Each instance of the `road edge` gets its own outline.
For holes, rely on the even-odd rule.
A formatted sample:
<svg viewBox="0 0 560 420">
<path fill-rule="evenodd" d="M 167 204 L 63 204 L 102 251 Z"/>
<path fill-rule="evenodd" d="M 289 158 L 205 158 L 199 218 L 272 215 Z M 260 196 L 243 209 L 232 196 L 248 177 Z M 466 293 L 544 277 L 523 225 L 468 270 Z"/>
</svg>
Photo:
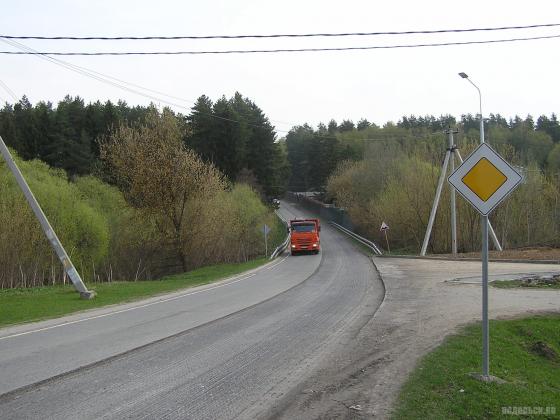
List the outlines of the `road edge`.
<svg viewBox="0 0 560 420">
<path fill-rule="evenodd" d="M 71 312 L 61 316 L 26 322 L 8 325 L 0 328 L 0 340 L 16 334 L 43 328 L 54 328 L 59 325 L 80 321 L 93 316 L 108 316 L 113 313 L 125 310 L 131 310 L 135 308 L 162 301 L 178 297 L 187 292 L 197 292 L 218 286 L 222 286 L 246 276 L 254 274 L 284 261 L 288 257 L 279 258 L 285 253 L 281 253 L 278 257 L 259 266 L 236 274 L 214 280 L 207 283 L 178 289 L 174 291 L 157 293 L 149 296 L 144 296 L 137 299 Z"/>
</svg>

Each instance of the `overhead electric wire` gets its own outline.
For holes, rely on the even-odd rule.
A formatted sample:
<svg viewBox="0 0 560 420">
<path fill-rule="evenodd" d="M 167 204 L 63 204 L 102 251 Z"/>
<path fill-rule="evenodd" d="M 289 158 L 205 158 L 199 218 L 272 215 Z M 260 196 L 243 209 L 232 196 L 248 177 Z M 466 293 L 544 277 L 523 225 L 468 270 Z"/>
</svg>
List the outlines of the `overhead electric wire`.
<svg viewBox="0 0 560 420">
<path fill-rule="evenodd" d="M 60 62 L 72 67 L 78 70 L 80 70 L 97 75 L 100 77 L 110 79 L 114 81 L 140 89 L 149 92 L 169 98 L 177 100 L 188 103 L 194 105 L 195 103 L 194 101 L 183 98 L 160 91 L 149 88 L 130 82 L 126 81 L 104 73 L 99 72 L 95 70 L 80 66 L 57 59 L 52 59 Z M 290 125 L 291 123 L 275 120 L 269 120 L 269 121 L 287 125 Z"/>
<path fill-rule="evenodd" d="M 149 88 L 130 82 L 126 81 L 104 73 L 99 72 L 95 70 L 60 60 L 60 59 L 47 57 L 51 62 L 62 65 L 65 67 L 72 67 L 75 71 L 91 73 L 100 77 L 110 79 L 118 83 L 127 85 L 162 96 L 194 105 L 194 101 L 183 98 L 160 91 Z M 35 55 L 41 56 L 42 54 L 32 48 L 13 40 L 4 40 L 0 39 L 2 41 L 17 48 L 26 50 Z M 287 122 L 275 120 L 270 120 L 268 121 L 288 125 L 294 125 Z M 151 99 L 160 100 L 151 96 L 147 96 Z M 170 102 L 169 105 L 180 106 Z M 17 102 L 18 98 L 12 95 Z M 224 117 L 219 117 L 213 116 L 217 118 L 226 118 Z M 139 93 L 135 91 L 132 93 Z"/>
<path fill-rule="evenodd" d="M 330 47 L 308 48 L 265 49 L 241 50 L 222 50 L 200 51 L 193 50 L 185 51 L 132 51 L 110 52 L 70 52 L 48 51 L 26 52 L 28 51 L 0 51 L 0 54 L 11 55 L 24 55 L 37 54 L 53 56 L 129 56 L 134 55 L 138 56 L 149 55 L 202 55 L 235 54 L 270 53 L 318 52 L 335 51 L 348 51 L 367 50 L 390 49 L 453 46 L 483 44 L 502 43 L 537 40 L 560 38 L 560 34 L 555 35 L 541 36 L 532 37 L 471 41 L 464 41 L 416 44 L 389 45 L 375 46 L 349 47 Z M 10 40 L 0 38 L 0 40 L 8 41 Z"/>
<path fill-rule="evenodd" d="M 299 38 L 322 37 L 336 37 L 402 35 L 425 34 L 458 33 L 492 31 L 515 30 L 552 27 L 560 26 L 560 23 L 542 24 L 477 28 L 455 29 L 421 30 L 397 31 L 361 32 L 329 33 L 284 34 L 260 34 L 238 35 L 206 35 L 166 36 L 58 36 L 26 36 L 0 35 L 0 38 L 10 39 L 31 40 L 62 40 L 85 41 L 94 40 L 109 41 L 132 40 L 197 40 L 220 39 L 244 39 L 251 38 L 255 39 L 270 38 Z"/>
<path fill-rule="evenodd" d="M 58 59 L 45 56 L 37 52 L 35 55 L 46 60 L 87 77 L 90 77 L 96 80 L 147 98 L 157 101 L 166 103 L 168 105 L 191 111 L 191 108 L 178 104 L 150 95 L 144 94 L 143 92 L 128 88 L 122 84 L 132 85 L 144 90 L 153 91 L 153 90 L 103 74 L 87 68 L 74 65 Z M 396 139 L 398 136 L 390 135 L 377 138 L 366 138 L 358 139 L 361 141 L 387 141 Z M 15 41 L 9 40 L 2 40 L 17 48 L 21 48 L 30 51 L 34 51 L 33 49 Z M 240 121 L 205 113 L 199 113 L 209 117 L 239 124 L 242 122 Z M 326 139 L 337 139 L 336 135 L 325 135 L 314 132 L 314 136 Z M 12 96 L 16 102 L 19 100 L 13 92 L 0 80 L 0 84 L 4 86 Z M 288 133 L 292 130 L 283 130 L 273 127 L 274 131 L 278 133 Z M 265 128 L 261 125 L 247 123 L 247 125 L 259 128 Z M 116 80 L 123 83 L 112 82 L 109 80 L 105 80 L 105 78 Z M 301 124 L 285 123 L 290 124 L 294 127 L 301 126 Z"/>
<path fill-rule="evenodd" d="M 15 47 L 29 52 L 30 55 L 34 55 L 82 75 L 130 92 L 157 101 L 162 102 L 168 105 L 191 111 L 192 112 L 191 108 L 178 104 L 150 95 L 144 93 L 135 89 L 128 88 L 125 84 L 131 85 L 144 90 L 157 93 L 187 102 L 193 103 L 193 102 L 161 92 L 125 81 L 90 69 L 72 64 L 59 59 L 50 57 L 39 52 L 30 47 L 13 40 L 0 39 L 3 42 Z M 382 137 L 372 138 L 362 138 L 358 141 L 389 141 L 401 138 L 395 135 L 386 135 Z M 240 121 L 205 113 L 199 113 L 202 115 L 239 124 L 242 122 Z M 314 137 L 319 137 L 325 139 L 339 139 L 334 135 L 326 135 L 317 133 L 313 133 Z M 11 89 L 1 81 L 0 82 L 17 103 L 18 99 Z M 280 133 L 288 133 L 293 130 L 283 130 L 273 127 L 274 131 Z M 261 125 L 247 123 L 247 125 L 260 128 L 265 128 Z M 303 124 L 284 123 L 292 125 L 292 129 L 295 127 L 301 127 Z M 430 136 L 436 135 L 433 132 Z M 116 81 L 115 83 L 108 79 Z"/>
<path fill-rule="evenodd" d="M 24 50 L 30 54 L 46 60 L 82 75 L 127 91 L 167 105 L 191 111 L 193 107 L 189 107 L 154 96 L 126 86 L 126 84 L 148 91 L 159 93 L 164 96 L 173 97 L 169 95 L 147 88 L 106 75 L 87 68 L 81 67 L 41 53 L 32 48 L 13 40 L 0 39 L 1 41 L 20 49 Z M 207 113 L 199 113 L 213 118 L 240 124 L 240 121 Z M 249 123 L 245 123 L 249 126 L 262 128 L 265 126 Z M 288 130 L 273 129 L 278 132 L 288 133 Z M 187 102 L 194 102 L 176 97 L 174 98 Z M 17 97 L 13 95 L 16 102 L 18 101 Z"/>
<path fill-rule="evenodd" d="M 7 84 L 5 84 L 1 79 L 0 81 L 0 86 L 2 86 L 5 91 L 17 102 L 20 99 L 18 99 L 16 94 L 11 90 Z"/>
<path fill-rule="evenodd" d="M 0 39 L 1 41 L 18 48 L 28 51 L 33 55 L 85 76 L 113 86 L 150 99 L 165 103 L 168 105 L 192 111 L 192 108 L 187 107 L 150 95 L 144 94 L 143 92 L 123 86 L 124 83 L 144 90 L 158 93 L 157 91 L 147 88 L 83 67 L 72 64 L 56 58 L 49 57 L 38 52 L 30 47 L 13 40 Z M 383 137 L 369 138 L 365 138 L 357 139 L 360 141 L 388 141 L 401 139 L 401 137 L 394 135 L 384 135 Z M 240 121 L 205 113 L 199 113 L 202 115 L 239 124 L 242 122 Z M 337 135 L 327 135 L 321 134 L 314 132 L 313 136 L 325 139 L 338 139 Z M 283 130 L 273 127 L 274 131 L 280 133 L 288 133 L 293 130 Z M 9 91 L 17 103 L 18 99 L 13 92 L 6 85 L 2 83 Z M 301 127 L 303 124 L 284 123 L 292 125 L 292 129 L 295 127 Z M 265 128 L 264 126 L 255 124 L 247 124 L 250 126 L 261 128 Z M 116 83 L 105 79 L 112 79 L 120 83 Z M 186 102 L 191 102 L 181 98 L 175 97 Z M 165 96 L 173 97 L 172 96 L 159 92 Z M 436 132 L 429 135 L 432 136 L 436 135 Z M 416 138 L 422 138 L 418 136 L 413 136 Z"/>
<path fill-rule="evenodd" d="M 560 38 L 560 35 L 478 41 L 453 42 L 422 44 L 356 47 L 320 48 L 283 49 L 269 50 L 238 50 L 216 51 L 188 51 L 166 52 L 105 52 L 87 53 L 41 52 L 18 42 L 13 39 L 30 39 L 34 37 L 20 37 L 0 36 L 0 41 L 24 51 L 0 51 L 0 54 L 34 55 L 75 72 L 113 86 L 168 105 L 192 111 L 193 109 L 131 88 L 125 85 L 133 86 L 143 90 L 186 102 L 194 103 L 191 101 L 138 85 L 89 69 L 72 64 L 49 56 L 53 55 L 159 55 L 200 54 L 262 53 L 288 52 L 366 50 L 379 49 L 428 47 L 495 43 Z M 524 28 L 548 26 L 560 26 L 560 24 L 548 24 L 544 25 L 535 25 L 519 27 L 511 27 L 476 29 L 454 30 L 452 31 L 463 32 L 481 30 L 490 30 Z M 240 121 L 211 114 L 199 113 L 210 117 L 240 124 Z M 452 30 L 443 30 L 439 31 L 409 31 L 405 33 L 430 33 L 447 32 Z M 382 138 L 366 138 L 361 140 L 381 141 L 390 139 Z M 319 137 L 336 139 L 336 136 L 314 134 Z M 276 132 L 290 133 L 288 130 L 280 130 L 273 127 Z M 261 125 L 246 123 L 248 126 L 265 127 Z M 12 95 L 17 102 L 17 97 L 12 92 Z M 398 34 L 394 32 L 385 34 Z"/>
</svg>

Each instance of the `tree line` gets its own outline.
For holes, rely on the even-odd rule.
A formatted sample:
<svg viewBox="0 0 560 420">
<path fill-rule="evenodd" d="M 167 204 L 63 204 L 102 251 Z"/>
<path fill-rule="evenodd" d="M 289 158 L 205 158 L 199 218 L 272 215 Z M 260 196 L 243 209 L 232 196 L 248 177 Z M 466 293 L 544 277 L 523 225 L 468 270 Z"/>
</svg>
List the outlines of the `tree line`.
<svg viewBox="0 0 560 420">
<path fill-rule="evenodd" d="M 115 104 L 110 101 L 85 104 L 83 98 L 67 96 L 55 106 L 50 102 L 39 102 L 33 106 L 25 96 L 18 103 L 5 105 L 0 111 L 0 132 L 5 142 L 25 160 L 38 159 L 53 167 L 63 169 L 70 177 L 94 174 L 106 180 L 107 175 L 100 159 L 99 139 L 121 124 L 134 125 L 144 120 L 155 106 L 129 106 L 125 101 L 119 101 Z M 200 156 L 206 162 L 211 163 L 223 173 L 230 182 L 242 181 L 250 184 L 264 196 L 277 196 L 284 192 L 289 171 L 289 166 L 283 149 L 276 141 L 276 132 L 263 111 L 251 100 L 237 93 L 231 98 L 222 97 L 214 102 L 204 95 L 197 100 L 190 114 L 186 115 L 169 111 L 177 121 L 182 142 Z"/>
<path fill-rule="evenodd" d="M 479 144 L 479 120 L 467 114 L 453 126 L 453 118 L 412 117 L 404 118 L 396 124 L 387 124 L 382 128 L 374 127 L 337 133 L 338 142 L 351 146 L 357 158 L 341 162 L 326 180 L 326 198 L 346 210 L 359 231 L 373 239 L 381 240 L 379 227 L 384 220 L 391 226 L 390 236 L 396 249 L 417 253 L 423 240 L 447 143 L 447 137 L 440 129 L 446 125 L 460 128 L 455 140 L 464 158 Z M 535 124 L 531 117 L 506 120 L 499 116 L 491 115 L 486 122 L 486 139 L 493 148 L 524 173 L 524 183 L 491 214 L 491 220 L 502 245 L 506 247 L 538 246 L 560 246 L 560 128 L 555 114 L 550 117 L 540 116 Z M 460 251 L 478 250 L 480 246 L 480 226 L 478 214 L 464 200 L 458 199 L 458 218 Z M 445 188 L 437 215 L 430 245 L 431 252 L 448 252 L 450 248 L 450 235 L 449 188 Z"/>
<path fill-rule="evenodd" d="M 280 140 L 264 112 L 252 101 L 237 92 L 233 97 L 214 100 L 201 95 L 188 115 L 149 106 L 130 106 L 123 101 L 85 104 L 82 98 L 68 96 L 56 105 L 45 101 L 32 105 L 25 97 L 16 104 L 6 104 L 0 111 L 0 134 L 22 160 L 22 164 L 53 217 L 68 225 L 68 232 L 60 235 L 70 241 L 74 254 L 87 267 L 90 278 L 151 278 L 165 273 L 222 261 L 240 261 L 261 253 L 258 233 L 251 226 L 273 220 L 259 199 L 279 196 L 285 191 L 322 191 L 327 199 L 346 209 L 359 229 L 375 237 L 378 218 L 390 222 L 399 247 L 414 249 L 421 241 L 447 141 L 443 129 L 459 127 L 456 143 L 465 156 L 479 141 L 479 120 L 474 116 L 407 116 L 381 127 L 363 118 L 356 123 L 349 119 L 311 127 L 307 124 L 295 126 Z M 506 245 L 517 246 L 541 242 L 554 244 L 558 234 L 558 182 L 560 178 L 560 126 L 556 115 L 506 119 L 497 113 L 484 118 L 488 143 L 525 171 L 527 183 L 493 217 L 508 216 L 496 225 Z M 1 278 L 38 279 L 55 278 L 46 249 L 22 246 L 0 248 L 0 261 L 11 261 Z M 18 241 L 17 229 L 24 229 L 17 217 L 28 213 L 11 181 L 2 179 L 0 201 L 3 211 L 0 236 Z M 464 250 L 477 248 L 476 215 L 467 207 L 460 209 Z M 445 212 L 440 211 L 433 236 L 442 238 L 432 251 L 438 252 L 446 248 Z M 14 255 L 27 255 L 25 265 L 14 262 Z M 54 205 L 69 202 L 71 197 L 78 197 L 77 204 Z M 80 214 L 85 227 L 71 217 Z M 34 230 L 29 237 L 40 238 Z M 236 245 L 235 238 L 245 238 Z"/>
<path fill-rule="evenodd" d="M 166 109 L 159 111 L 154 106 L 130 108 L 120 102 L 120 113 L 99 112 L 109 118 L 99 125 L 95 140 L 88 129 L 96 112 L 116 109 L 111 103 L 84 106 L 81 99 L 68 97 L 55 108 L 47 104 L 6 106 L 2 113 L 2 129 L 12 127 L 12 131 L 0 133 L 9 143 L 18 164 L 78 270 L 86 281 L 143 280 L 212 264 L 238 262 L 264 255 L 262 227 L 265 223 L 273 229 L 268 240 L 271 248 L 284 239 L 285 229 L 271 209 L 263 203 L 263 194 L 283 187 L 275 177 L 282 168 L 271 163 L 266 174 L 262 167 L 252 163 L 248 150 L 245 165 L 232 170 L 229 153 L 234 153 L 213 137 L 218 154 L 210 156 L 198 151 L 206 144 L 196 144 L 193 123 L 201 114 L 184 117 Z M 60 266 L 5 162 L 0 161 L 0 289 L 58 284 L 66 281 Z M 282 159 L 282 149 L 275 143 L 270 124 L 257 134 L 247 127 L 242 145 L 252 144 L 270 159 Z M 213 119 L 231 124 L 229 134 L 245 126 L 236 121 Z M 243 117 L 259 114 L 264 123 L 267 118 L 254 106 Z M 41 114 L 50 125 L 40 125 Z M 239 95 L 237 101 L 251 103 Z M 225 144 L 230 140 L 226 135 L 222 140 Z M 17 121 L 33 121 L 26 125 Z"/>
<path fill-rule="evenodd" d="M 459 145 L 479 137 L 479 118 L 467 113 L 458 120 L 451 115 L 433 116 L 404 116 L 396 123 L 388 122 L 382 128 L 362 118 L 356 125 L 352 120 L 344 120 L 339 124 L 333 119 L 327 124 L 319 123 L 316 129 L 307 124 L 293 127 L 284 139 L 291 170 L 289 189 L 295 191 L 324 191 L 329 177 L 338 165 L 347 160 L 360 160 L 368 157 L 372 150 L 372 146 L 379 142 L 392 142 L 394 146 L 417 142 L 419 147 L 434 147 L 433 156 L 438 159 L 446 146 L 446 140 L 442 132 L 449 127 L 459 129 L 457 140 Z M 490 144 L 498 146 L 509 145 L 513 148 L 520 164 L 529 165 L 534 161 L 542 171 L 560 172 L 560 124 L 555 114 L 538 116 L 536 122 L 530 115 L 523 119 L 518 116 L 507 120 L 499 114 L 490 114 L 485 120 L 486 137 Z M 426 139 L 437 140 L 425 142 Z"/>
</svg>

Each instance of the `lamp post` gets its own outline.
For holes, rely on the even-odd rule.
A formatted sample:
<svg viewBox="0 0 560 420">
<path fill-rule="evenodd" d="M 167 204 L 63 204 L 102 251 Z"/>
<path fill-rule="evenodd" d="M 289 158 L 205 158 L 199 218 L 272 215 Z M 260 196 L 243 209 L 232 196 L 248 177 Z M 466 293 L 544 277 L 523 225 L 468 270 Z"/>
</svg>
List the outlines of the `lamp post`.
<svg viewBox="0 0 560 420">
<path fill-rule="evenodd" d="M 482 323 L 483 345 L 482 365 L 483 369 L 483 376 L 487 378 L 489 375 L 489 331 L 488 308 L 488 225 L 489 223 L 487 214 L 481 217 L 482 245 L 481 255 L 482 263 Z M 476 88 L 479 94 L 480 118 L 480 142 L 481 144 L 485 143 L 484 136 L 484 128 L 483 121 L 481 92 L 477 85 L 471 81 L 466 73 L 462 72 L 458 75 L 468 81 Z"/>
<path fill-rule="evenodd" d="M 484 127 L 484 123 L 482 111 L 482 97 L 481 92 L 478 86 L 470 79 L 466 73 L 460 71 L 459 76 L 464 79 L 465 79 L 477 89 L 479 95 L 480 129 L 480 144 L 485 143 Z M 488 223 L 488 228 L 490 236 L 497 251 L 501 251 L 503 250 L 499 242 L 496 234 L 490 223 Z"/>
<path fill-rule="evenodd" d="M 479 96 L 480 126 L 480 144 L 485 143 L 484 130 L 484 124 L 482 110 L 482 97 L 481 92 L 478 86 L 470 79 L 469 78 L 467 74 L 463 72 L 460 72 L 459 75 L 461 78 L 465 79 L 470 83 L 477 89 Z"/>
</svg>

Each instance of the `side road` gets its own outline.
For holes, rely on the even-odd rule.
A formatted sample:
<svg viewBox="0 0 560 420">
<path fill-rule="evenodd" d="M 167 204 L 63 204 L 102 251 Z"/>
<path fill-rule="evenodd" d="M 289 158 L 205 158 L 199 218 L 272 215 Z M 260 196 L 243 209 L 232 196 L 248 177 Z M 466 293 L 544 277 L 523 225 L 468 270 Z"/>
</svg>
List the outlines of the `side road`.
<svg viewBox="0 0 560 420">
<path fill-rule="evenodd" d="M 312 378 L 284 399 L 273 414 L 280 418 L 387 418 L 400 388 L 421 357 L 441 343 L 445 336 L 455 331 L 458 326 L 481 319 L 481 289 L 479 284 L 460 284 L 447 282 L 453 279 L 480 275 L 480 262 L 464 262 L 374 257 L 373 260 L 385 284 L 386 294 L 384 302 L 370 321 L 340 344 L 340 348 L 330 360 L 325 361 Z M 490 287 L 490 318 L 510 317 L 530 313 L 560 311 L 560 290 L 499 289 Z M 490 274 L 534 273 L 555 271 L 560 272 L 560 266 L 547 264 L 499 263 L 490 263 Z"/>
</svg>

